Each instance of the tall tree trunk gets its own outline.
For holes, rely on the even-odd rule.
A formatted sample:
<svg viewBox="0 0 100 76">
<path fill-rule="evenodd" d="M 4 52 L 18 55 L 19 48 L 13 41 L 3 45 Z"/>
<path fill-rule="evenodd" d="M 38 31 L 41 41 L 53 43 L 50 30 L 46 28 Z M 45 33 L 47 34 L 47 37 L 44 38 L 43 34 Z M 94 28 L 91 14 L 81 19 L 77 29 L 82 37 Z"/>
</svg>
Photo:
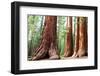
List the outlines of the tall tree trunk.
<svg viewBox="0 0 100 76">
<path fill-rule="evenodd" d="M 72 55 L 73 51 L 72 46 L 72 17 L 70 16 L 68 17 L 67 18 L 67 25 L 66 26 L 67 30 L 66 35 L 67 33 L 66 37 L 66 41 L 65 39 L 66 42 L 65 43 L 64 56 L 64 57 L 68 57 Z"/>
<path fill-rule="evenodd" d="M 78 54 L 76 54 L 80 57 L 85 56 L 87 53 L 87 18 L 85 17 L 79 17 L 79 47 Z"/>
<path fill-rule="evenodd" d="M 75 18 L 75 22 L 76 22 L 74 26 L 75 26 L 75 33 L 74 31 L 75 35 L 74 46 L 74 52 L 72 56 L 73 57 L 77 57 L 77 53 L 79 48 L 79 17 L 77 17 Z"/>
<path fill-rule="evenodd" d="M 59 57 L 57 47 L 57 41 L 56 43 L 57 36 L 56 31 L 57 33 L 56 29 L 57 30 L 56 26 L 57 28 L 56 24 L 57 26 L 57 17 L 55 16 L 45 16 L 45 23 L 42 35 L 42 38 L 39 48 L 36 49 L 36 53 L 33 55 L 32 60 L 36 60 L 41 59 L 46 57 L 46 55 L 49 55 L 49 58 L 52 59 L 59 59 Z"/>
<path fill-rule="evenodd" d="M 88 55 L 88 31 L 87 22 L 88 18 L 86 16 L 85 18 L 85 44 L 86 56 Z"/>
</svg>

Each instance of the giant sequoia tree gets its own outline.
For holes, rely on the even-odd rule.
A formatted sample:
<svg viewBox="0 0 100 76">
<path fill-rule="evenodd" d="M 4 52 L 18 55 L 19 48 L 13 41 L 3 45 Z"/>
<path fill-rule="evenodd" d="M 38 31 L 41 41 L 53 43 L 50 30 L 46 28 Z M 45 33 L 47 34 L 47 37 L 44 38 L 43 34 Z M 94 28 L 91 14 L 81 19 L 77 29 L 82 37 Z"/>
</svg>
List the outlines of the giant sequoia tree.
<svg viewBox="0 0 100 76">
<path fill-rule="evenodd" d="M 88 48 L 87 43 L 87 18 L 85 17 L 76 17 L 76 21 L 75 19 L 76 23 L 75 26 L 75 30 L 74 34 L 75 32 L 74 41 L 74 46 L 73 48 L 73 44 L 72 40 L 73 42 L 72 38 L 73 40 L 72 35 L 72 17 L 67 17 L 67 31 L 66 35 L 67 33 L 66 38 L 65 46 L 64 55 L 66 57 L 70 57 L 68 56 L 76 57 L 80 57 L 88 55 L 87 54 L 87 46 Z"/>
<path fill-rule="evenodd" d="M 67 28 L 66 32 L 67 36 L 66 34 L 66 39 L 65 42 L 66 40 L 65 44 L 64 55 L 64 57 L 68 57 L 72 55 L 73 51 L 72 36 L 72 17 L 70 16 L 67 17 L 67 21 L 66 30 Z"/>
<path fill-rule="evenodd" d="M 75 35 L 73 36 L 75 36 L 74 39 L 74 43 L 73 52 L 74 50 L 72 57 L 77 57 L 77 53 L 79 48 L 79 17 L 76 17 L 75 20 L 75 26 L 74 24 L 75 28 L 75 32 L 74 30 Z"/>
<path fill-rule="evenodd" d="M 57 36 L 57 32 L 56 34 L 57 28 L 57 17 L 55 16 L 45 16 L 45 20 L 44 27 L 43 29 L 41 42 L 39 46 L 36 50 L 32 57 L 32 60 L 36 60 L 44 58 L 47 56 L 49 56 L 50 59 L 59 59 L 59 55 L 57 54 L 59 54 L 57 48 L 57 40 L 56 42 Z"/>
<path fill-rule="evenodd" d="M 78 54 L 76 54 L 80 57 L 85 56 L 87 53 L 87 18 L 85 17 L 79 17 L 79 47 Z"/>
<path fill-rule="evenodd" d="M 32 60 L 36 60 L 48 58 L 51 59 L 61 59 L 59 58 L 63 59 L 65 56 L 65 58 L 70 56 L 75 58 L 76 57 L 80 57 L 87 56 L 88 44 L 87 45 L 88 40 L 86 39 L 88 39 L 87 32 L 87 17 L 81 17 L 73 16 L 75 17 L 70 16 L 66 17 L 62 16 L 56 17 L 58 16 L 29 16 L 28 19 L 28 27 L 29 25 L 28 32 L 28 60 L 31 60 L 30 56 L 31 57 L 32 55 Z"/>
</svg>

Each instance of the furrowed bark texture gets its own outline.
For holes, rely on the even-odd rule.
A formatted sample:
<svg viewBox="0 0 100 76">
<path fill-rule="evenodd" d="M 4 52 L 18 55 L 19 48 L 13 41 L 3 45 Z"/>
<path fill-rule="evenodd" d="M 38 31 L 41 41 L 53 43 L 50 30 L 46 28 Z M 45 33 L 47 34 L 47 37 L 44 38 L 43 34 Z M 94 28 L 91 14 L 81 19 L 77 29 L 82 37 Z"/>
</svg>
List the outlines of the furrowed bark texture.
<svg viewBox="0 0 100 76">
<path fill-rule="evenodd" d="M 72 47 L 73 49 L 72 44 L 72 18 L 73 17 L 69 16 L 67 18 L 67 25 L 66 26 L 67 30 L 66 35 L 67 33 L 66 38 L 65 42 L 66 40 L 65 44 L 64 55 L 64 57 L 68 57 L 72 55 L 73 51 Z"/>
<path fill-rule="evenodd" d="M 36 50 L 35 54 L 33 55 L 32 60 L 36 60 L 44 58 L 46 58 L 47 54 L 48 55 L 50 59 L 59 59 L 59 55 L 57 54 L 59 54 L 57 48 L 57 41 L 56 43 L 57 36 L 57 32 L 56 34 L 57 28 L 57 17 L 55 16 L 45 16 L 45 23 L 44 28 L 42 33 L 42 37 L 40 45 Z"/>
<path fill-rule="evenodd" d="M 73 49 L 74 52 L 72 56 L 73 57 L 77 57 L 77 53 L 79 48 L 79 17 L 76 17 L 76 18 L 75 22 L 76 20 L 75 28 L 75 33 L 74 31 L 75 35 L 74 48 L 73 47 L 74 51 Z"/>
<path fill-rule="evenodd" d="M 85 17 L 79 17 L 79 47 L 78 54 L 76 54 L 80 57 L 85 56 L 87 53 L 87 18 Z"/>
</svg>

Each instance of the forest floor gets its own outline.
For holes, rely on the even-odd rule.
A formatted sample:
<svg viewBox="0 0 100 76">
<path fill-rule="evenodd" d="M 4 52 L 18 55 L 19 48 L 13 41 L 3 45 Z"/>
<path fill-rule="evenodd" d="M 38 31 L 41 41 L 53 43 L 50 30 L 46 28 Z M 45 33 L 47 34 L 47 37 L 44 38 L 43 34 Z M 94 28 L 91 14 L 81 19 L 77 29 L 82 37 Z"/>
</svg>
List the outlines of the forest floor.
<svg viewBox="0 0 100 76">
<path fill-rule="evenodd" d="M 61 60 L 74 59 L 84 59 L 88 58 L 88 56 L 84 56 L 82 57 L 78 58 L 80 57 L 62 57 L 59 59 L 53 59 L 56 60 Z M 35 60 L 33 61 L 37 61 L 46 60 L 52 60 L 48 58 L 44 58 L 46 59 Z M 32 59 L 30 58 L 28 58 L 28 61 L 32 61 Z"/>
</svg>

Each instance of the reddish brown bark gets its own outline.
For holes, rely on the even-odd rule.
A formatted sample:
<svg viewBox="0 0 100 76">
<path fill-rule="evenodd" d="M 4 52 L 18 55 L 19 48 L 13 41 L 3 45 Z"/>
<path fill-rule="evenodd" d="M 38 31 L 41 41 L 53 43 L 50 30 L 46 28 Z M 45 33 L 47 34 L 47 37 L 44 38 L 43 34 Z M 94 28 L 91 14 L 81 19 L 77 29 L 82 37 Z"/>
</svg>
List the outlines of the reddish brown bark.
<svg viewBox="0 0 100 76">
<path fill-rule="evenodd" d="M 75 39 L 74 48 L 74 52 L 72 56 L 73 57 L 77 57 L 77 53 L 79 48 L 79 17 L 76 17 L 76 18 L 75 22 L 76 20 L 75 28 L 75 33 L 74 31 L 75 35 Z"/>
<path fill-rule="evenodd" d="M 41 59 L 46 57 L 46 55 L 49 55 L 49 58 L 52 59 L 59 59 L 59 57 L 57 49 L 57 44 L 56 39 L 57 37 L 56 32 L 57 28 L 56 27 L 57 21 L 57 17 L 55 16 L 45 16 L 45 24 L 42 37 L 40 45 L 38 49 L 37 49 L 35 54 L 33 55 L 32 60 L 36 60 Z"/>
<path fill-rule="evenodd" d="M 87 28 L 88 30 L 87 23 L 88 18 L 86 16 L 85 18 L 85 27 L 86 25 L 85 30 L 85 48 L 86 54 L 85 54 L 87 57 L 88 53 L 88 32 Z"/>
<path fill-rule="evenodd" d="M 79 49 L 77 55 L 80 57 L 85 56 L 87 53 L 87 24 L 86 20 L 87 22 L 86 17 L 79 17 Z"/>
<path fill-rule="evenodd" d="M 66 26 L 67 30 L 66 35 L 67 33 L 66 38 L 65 42 L 66 40 L 65 44 L 64 55 L 64 57 L 68 57 L 72 55 L 73 52 L 72 47 L 72 17 L 70 16 L 68 17 L 67 18 L 67 25 Z"/>
</svg>

